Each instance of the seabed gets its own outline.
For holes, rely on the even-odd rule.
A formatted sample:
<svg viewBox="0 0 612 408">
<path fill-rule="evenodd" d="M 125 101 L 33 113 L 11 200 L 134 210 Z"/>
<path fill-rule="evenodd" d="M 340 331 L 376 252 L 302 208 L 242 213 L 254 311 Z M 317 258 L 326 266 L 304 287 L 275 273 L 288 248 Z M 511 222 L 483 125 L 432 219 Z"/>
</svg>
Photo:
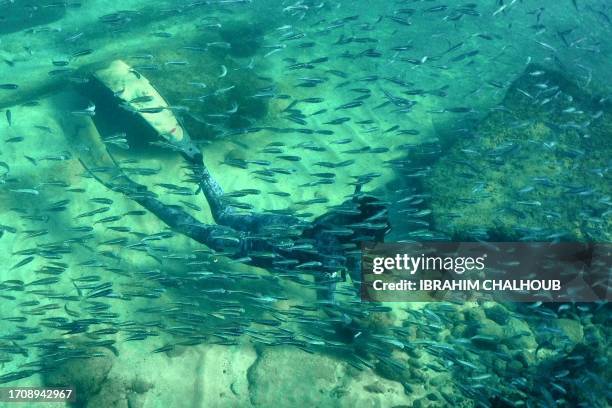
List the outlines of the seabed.
<svg viewBox="0 0 612 408">
<path fill-rule="evenodd" d="M 331 330 L 311 275 L 285 275 L 244 264 L 176 232 L 122 193 L 109 190 L 90 175 L 82 164 L 100 171 L 117 166 L 167 204 L 182 208 L 204 223 L 215 223 L 204 196 L 189 178 L 186 162 L 178 152 L 154 144 L 163 138 L 113 101 L 98 102 L 93 116 L 85 112 L 93 99 L 91 77 L 118 59 L 151 82 L 202 153 L 205 164 L 226 193 L 256 190 L 230 199 L 240 211 L 286 212 L 310 223 L 354 195 L 357 186 L 388 204 L 391 229 L 385 241 L 569 241 L 610 243 L 611 233 L 611 156 L 610 5 L 603 1 L 486 2 L 288 1 L 238 1 L 184 2 L 127 0 L 119 3 L 94 0 L 83 2 L 0 2 L 0 111 L 0 380 L 2 387 L 75 387 L 76 402 L 45 404 L 54 407 L 466 407 L 609 407 L 610 309 L 608 303 L 534 304 L 483 302 L 363 303 L 350 277 L 337 285 L 337 307 L 360 325 L 349 337 Z M 119 133 L 126 143 L 108 143 Z"/>
</svg>

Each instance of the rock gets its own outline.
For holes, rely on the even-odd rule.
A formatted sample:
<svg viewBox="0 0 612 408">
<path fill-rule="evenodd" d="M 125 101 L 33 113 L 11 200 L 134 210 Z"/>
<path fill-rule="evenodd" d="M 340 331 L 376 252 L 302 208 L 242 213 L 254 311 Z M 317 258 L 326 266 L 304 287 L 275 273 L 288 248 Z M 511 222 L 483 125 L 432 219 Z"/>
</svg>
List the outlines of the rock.
<svg viewBox="0 0 612 408">
<path fill-rule="evenodd" d="M 512 349 L 517 349 L 526 352 L 534 352 L 537 346 L 537 343 L 533 334 L 528 324 L 523 320 L 516 318 L 510 317 L 504 327 L 507 339 L 505 343 Z"/>
<path fill-rule="evenodd" d="M 610 188 L 605 175 L 595 175 L 592 169 L 605 169 L 612 151 L 608 136 L 612 125 L 612 106 L 603 99 L 588 94 L 558 73 L 531 64 L 526 70 L 510 87 L 501 105 L 505 108 L 492 111 L 471 133 L 472 137 L 458 138 L 446 154 L 434 164 L 431 175 L 424 180 L 426 192 L 431 195 L 433 221 L 437 229 L 457 239 L 469 240 L 473 238 L 502 241 L 514 241 L 527 237 L 531 241 L 544 240 L 552 234 L 559 234 L 572 239 L 609 242 L 611 238 L 612 222 L 610 218 L 595 216 L 609 209 L 600 200 Z M 558 97 L 536 103 L 530 98 L 541 82 L 557 87 Z M 528 74 L 537 70 L 544 73 L 536 78 Z M 588 127 L 581 128 L 577 123 L 587 123 Z"/>
<path fill-rule="evenodd" d="M 483 347 L 491 349 L 496 349 L 501 341 L 503 341 L 505 335 L 503 327 L 491 320 L 485 318 L 480 321 L 480 325 L 476 331 L 476 335 L 472 337 L 472 342 L 477 346 Z"/>
<path fill-rule="evenodd" d="M 502 304 L 496 303 L 491 302 L 484 305 L 485 309 L 484 310 L 487 317 L 495 322 L 500 325 L 506 324 L 508 320 L 510 315 L 506 308 L 501 305 Z"/>
<path fill-rule="evenodd" d="M 219 33 L 223 40 L 231 44 L 229 51 L 230 54 L 237 57 L 250 57 L 254 55 L 261 46 L 263 41 L 263 34 L 266 32 L 262 26 L 251 21 L 247 22 L 235 21 L 229 21 L 220 28 Z"/>
<path fill-rule="evenodd" d="M 382 384 L 378 381 L 376 381 L 371 384 L 363 386 L 365 390 L 371 393 L 378 393 L 382 394 L 386 392 L 386 390 Z"/>
<path fill-rule="evenodd" d="M 117 378 L 113 378 L 108 380 L 104 385 L 101 391 L 87 400 L 86 408 L 137 408 L 142 407 L 143 403 L 140 399 L 138 402 L 135 395 L 132 396 L 128 395 L 134 393 L 126 393 L 125 385 L 121 379 Z M 131 406 L 131 402 L 138 404 L 135 406 Z"/>
<path fill-rule="evenodd" d="M 84 402 L 100 392 L 112 368 L 115 357 L 109 351 L 102 351 L 106 356 L 88 359 L 80 359 L 72 360 L 60 366 L 54 371 L 45 373 L 43 379 L 46 386 L 53 387 L 60 387 L 69 385 L 74 386 L 76 397 L 78 402 Z"/>
<path fill-rule="evenodd" d="M 561 318 L 556 320 L 556 325 L 567 337 L 572 343 L 576 344 L 582 342 L 584 337 L 584 333 L 583 328 L 580 321 L 565 318 Z"/>
<path fill-rule="evenodd" d="M 35 5 L 29 6 L 26 4 L 14 3 L 14 1 L 8 1 L 0 3 L 0 15 L 2 15 L 2 24 L 0 24 L 0 34 L 12 33 L 45 24 L 49 24 L 61 19 L 66 14 L 66 7 L 55 7 L 56 3 L 51 0 L 43 0 Z"/>
<path fill-rule="evenodd" d="M 483 309 L 479 307 L 469 307 L 471 308 L 466 308 L 464 311 L 464 318 L 466 323 L 472 324 L 480 322 L 481 320 L 485 318 L 485 314 Z"/>
<path fill-rule="evenodd" d="M 143 398 L 136 393 L 132 392 L 128 393 L 127 396 L 128 408 L 143 408 L 144 406 L 144 402 Z"/>
<path fill-rule="evenodd" d="M 265 349 L 257 361 L 249 371 L 249 387 L 252 405 L 264 407 L 273 406 L 281 408 L 301 406 L 316 407 L 384 407 L 398 405 L 412 405 L 411 396 L 406 395 L 401 384 L 378 376 L 369 370 L 353 373 L 345 362 L 323 354 L 309 354 L 298 349 L 279 347 Z"/>
<path fill-rule="evenodd" d="M 202 360 L 198 372 L 202 397 L 202 407 L 222 407 L 226 406 L 239 407 L 245 407 L 249 405 L 250 395 L 248 375 L 257 357 L 255 350 L 249 344 L 237 348 L 212 345 L 203 348 Z"/>
<path fill-rule="evenodd" d="M 155 386 L 154 385 L 154 384 L 139 377 L 138 377 L 132 381 L 131 390 L 136 393 L 141 394 L 145 393 Z"/>
</svg>

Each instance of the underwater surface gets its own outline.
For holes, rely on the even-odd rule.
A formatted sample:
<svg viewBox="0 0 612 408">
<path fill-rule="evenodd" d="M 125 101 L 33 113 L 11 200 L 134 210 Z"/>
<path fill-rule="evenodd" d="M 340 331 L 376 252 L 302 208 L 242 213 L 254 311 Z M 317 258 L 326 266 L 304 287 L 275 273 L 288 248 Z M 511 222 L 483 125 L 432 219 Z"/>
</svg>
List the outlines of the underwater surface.
<svg viewBox="0 0 612 408">
<path fill-rule="evenodd" d="M 412 302 L 375 303 L 360 300 L 359 263 L 362 243 L 373 241 L 408 243 L 437 241 L 610 243 L 612 236 L 612 3 L 605 0 L 352 0 L 70 1 L 0 0 L 0 387 L 74 387 L 74 402 L 45 402 L 56 407 L 610 407 L 610 308 L 608 303 Z"/>
</svg>

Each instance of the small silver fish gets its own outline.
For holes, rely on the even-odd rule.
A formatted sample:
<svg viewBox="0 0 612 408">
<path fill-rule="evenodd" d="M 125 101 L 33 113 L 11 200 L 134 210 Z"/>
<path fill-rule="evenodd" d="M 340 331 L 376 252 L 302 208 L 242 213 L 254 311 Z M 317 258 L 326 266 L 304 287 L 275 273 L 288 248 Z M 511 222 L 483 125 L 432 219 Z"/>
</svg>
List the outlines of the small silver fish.
<svg viewBox="0 0 612 408">
<path fill-rule="evenodd" d="M 34 195 L 39 195 L 39 191 L 35 189 L 30 189 L 24 188 L 26 189 L 10 189 L 9 191 L 17 193 L 29 194 Z"/>
</svg>

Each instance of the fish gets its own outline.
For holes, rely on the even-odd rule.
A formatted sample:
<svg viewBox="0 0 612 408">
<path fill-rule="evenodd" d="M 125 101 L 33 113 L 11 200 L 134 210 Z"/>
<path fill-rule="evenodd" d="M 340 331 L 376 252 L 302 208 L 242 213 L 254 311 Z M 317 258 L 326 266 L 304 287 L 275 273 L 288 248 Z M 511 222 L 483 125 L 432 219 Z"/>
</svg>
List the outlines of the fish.
<svg viewBox="0 0 612 408">
<path fill-rule="evenodd" d="M 21 189 L 10 189 L 9 191 L 17 193 L 33 195 L 38 195 L 40 194 L 39 190 L 31 188 L 23 188 Z"/>
<path fill-rule="evenodd" d="M 24 258 L 23 259 L 11 267 L 10 270 L 12 270 L 20 268 L 34 261 L 35 257 L 33 256 L 29 256 Z"/>
<path fill-rule="evenodd" d="M 0 195 L 5 206 L 0 241 L 15 247 L 4 255 L 9 273 L 0 284 L 0 295 L 10 311 L 1 317 L 0 362 L 8 368 L 0 377 L 8 385 L 74 361 L 95 361 L 132 345 L 148 352 L 173 354 L 197 345 L 254 343 L 264 364 L 280 346 L 289 357 L 295 350 L 302 360 L 332 353 L 340 370 L 351 367 L 371 378 L 363 388 L 375 400 L 386 393 L 378 379 L 385 375 L 403 386 L 407 398 L 395 392 L 394 405 L 411 406 L 415 386 L 413 365 L 428 375 L 426 405 L 557 406 L 579 401 L 586 406 L 606 406 L 606 359 L 597 340 L 608 314 L 604 302 L 566 302 L 550 308 L 545 300 L 522 304 L 443 301 L 395 307 L 361 297 L 362 254 L 373 240 L 416 246 L 425 241 L 471 240 L 497 253 L 488 240 L 605 242 L 612 201 L 605 184 L 611 174 L 601 133 L 609 119 L 609 98 L 585 91 L 605 88 L 606 30 L 612 26 L 603 2 L 528 5 L 512 0 L 484 4 L 406 1 L 349 3 L 295 1 L 254 3 L 248 0 L 223 0 L 94 13 L 85 4 L 53 2 L 24 10 L 33 15 L 64 10 L 55 21 L 26 28 L 1 55 L 7 69 L 1 91 L 7 126 L 0 142 Z M 88 102 L 91 70 L 108 52 L 107 39 L 131 65 L 108 85 L 108 100 Z M 144 117 L 152 122 L 173 118 L 196 136 L 193 141 L 204 155 L 185 161 L 180 147 L 171 142 L 174 124 L 157 140 L 140 135 L 137 122 Z M 151 91 L 132 93 L 127 81 L 147 81 L 174 104 L 160 104 Z M 562 331 L 560 319 L 578 329 L 588 322 L 581 348 Z M 77 6 L 93 16 L 89 29 L 79 28 Z M 539 346 L 526 359 L 517 352 L 523 339 Z M 69 86 L 60 106 L 45 95 Z M 51 100 L 57 109 L 56 123 L 43 118 Z M 498 366 L 517 364 L 524 368 L 505 377 Z M 455 393 L 439 392 L 442 377 Z M 275 366 L 282 375 L 286 362 L 281 358 Z M 229 391 L 239 396 L 242 389 L 233 383 Z M 61 55 L 39 51 L 64 48 Z M 15 13 L 4 13 L 7 28 Z M 117 117 L 104 117 L 117 106 Z M 525 265 L 515 260 L 502 266 Z M 545 357 L 544 369 L 536 364 Z"/>
<path fill-rule="evenodd" d="M 94 103 L 89 103 L 89 104 L 85 109 L 79 110 L 75 110 L 71 111 L 71 114 L 77 116 L 95 116 L 95 111 L 96 107 Z"/>
<path fill-rule="evenodd" d="M 339 125 L 347 122 L 351 120 L 351 118 L 349 117 L 340 117 L 327 122 L 324 122 L 324 124 L 331 125 Z"/>
<path fill-rule="evenodd" d="M 364 102 L 362 101 L 354 101 L 339 106 L 334 109 L 337 110 L 343 110 L 350 109 L 362 106 Z"/>
<path fill-rule="evenodd" d="M 21 136 L 17 136 L 13 137 L 10 138 L 6 139 L 5 138 L 5 143 L 17 143 L 21 142 L 25 140 L 25 138 Z"/>
<path fill-rule="evenodd" d="M 315 165 L 328 168 L 337 168 L 346 167 L 351 165 L 355 163 L 355 160 L 346 160 L 344 161 L 335 163 L 331 162 L 318 162 L 314 163 Z"/>
<path fill-rule="evenodd" d="M 112 208 L 107 206 L 108 207 L 102 207 L 89 211 L 80 214 L 75 217 L 76 218 L 80 218 L 89 217 L 109 211 Z"/>
<path fill-rule="evenodd" d="M 94 224 L 102 223 L 106 223 L 113 222 L 120 220 L 122 217 L 121 215 L 117 215 L 115 216 L 111 216 L 102 218 L 95 221 Z"/>
</svg>

